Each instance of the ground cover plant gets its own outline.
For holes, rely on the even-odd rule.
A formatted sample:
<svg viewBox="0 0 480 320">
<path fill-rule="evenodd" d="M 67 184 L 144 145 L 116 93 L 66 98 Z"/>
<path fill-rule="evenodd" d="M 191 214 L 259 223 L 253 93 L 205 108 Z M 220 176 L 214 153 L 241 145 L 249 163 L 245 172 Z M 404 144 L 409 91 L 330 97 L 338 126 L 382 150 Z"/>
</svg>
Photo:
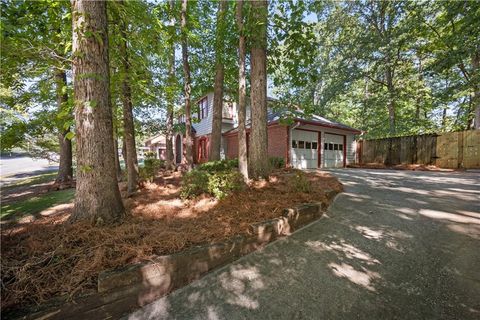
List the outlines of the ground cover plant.
<svg viewBox="0 0 480 320">
<path fill-rule="evenodd" d="M 330 188 L 339 191 L 343 188 L 336 178 L 325 172 L 313 172 L 302 175 L 311 187 L 308 191 L 297 189 L 292 181 L 297 180 L 298 170 L 275 170 L 268 180 L 254 182 L 218 198 L 208 192 L 208 181 L 206 193 L 187 199 L 182 199 L 182 174 L 178 172 L 165 172 L 151 182 L 146 182 L 140 192 L 123 200 L 129 214 L 124 223 L 119 225 L 93 227 L 87 223 L 66 224 L 73 207 L 62 205 L 50 208 L 48 215 L 38 214 L 36 219 L 2 228 L 2 308 L 13 308 L 42 302 L 55 296 L 66 295 L 70 297 L 95 291 L 98 274 L 103 270 L 141 261 L 147 261 L 155 256 L 177 252 L 194 245 L 217 242 L 235 235 L 248 233 L 250 224 L 281 216 L 283 209 L 302 203 L 327 201 L 324 192 Z M 217 171 L 218 177 L 235 170 Z M 120 187 L 122 192 L 127 193 L 124 182 Z"/>
</svg>

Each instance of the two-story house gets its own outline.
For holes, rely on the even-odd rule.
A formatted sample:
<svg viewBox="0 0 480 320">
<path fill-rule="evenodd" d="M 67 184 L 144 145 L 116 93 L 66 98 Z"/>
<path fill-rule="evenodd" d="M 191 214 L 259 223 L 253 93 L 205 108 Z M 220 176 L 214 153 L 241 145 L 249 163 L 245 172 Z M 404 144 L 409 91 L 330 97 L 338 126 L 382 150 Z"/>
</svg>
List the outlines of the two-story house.
<svg viewBox="0 0 480 320">
<path fill-rule="evenodd" d="M 284 159 L 286 164 L 296 168 L 304 169 L 328 167 L 342 167 L 355 162 L 355 155 L 356 149 L 355 138 L 361 131 L 340 123 L 315 115 L 307 117 L 300 111 L 288 114 L 290 121 L 287 123 L 281 120 L 286 118 L 286 112 L 276 111 L 269 107 L 267 115 L 268 133 L 268 157 L 280 157 Z M 192 130 L 194 138 L 193 155 L 195 163 L 201 163 L 208 160 L 210 136 L 212 128 L 213 91 L 196 101 L 198 112 L 192 112 L 193 123 Z M 238 154 L 238 140 L 236 103 L 225 101 L 223 107 L 221 153 L 222 158 L 236 158 Z M 184 135 L 180 132 L 175 132 L 173 139 L 175 161 L 178 165 L 184 161 Z M 145 145 L 158 154 L 163 160 L 165 156 L 165 144 L 156 142 L 165 142 L 160 135 L 147 140 Z M 247 104 L 247 145 L 250 129 L 250 108 Z M 269 105 L 275 103 L 275 99 L 269 99 Z M 185 120 L 182 115 L 177 121 L 181 122 Z"/>
</svg>

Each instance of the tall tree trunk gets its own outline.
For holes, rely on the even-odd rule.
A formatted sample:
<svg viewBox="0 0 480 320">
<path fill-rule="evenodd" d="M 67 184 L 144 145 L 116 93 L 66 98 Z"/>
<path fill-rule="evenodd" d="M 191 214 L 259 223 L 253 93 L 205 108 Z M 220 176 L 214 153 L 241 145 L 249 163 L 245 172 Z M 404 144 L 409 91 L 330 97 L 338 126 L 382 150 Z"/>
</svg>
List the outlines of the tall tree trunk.
<svg viewBox="0 0 480 320">
<path fill-rule="evenodd" d="M 442 129 L 445 130 L 446 128 L 447 112 L 448 107 L 446 105 L 443 109 L 442 116 Z"/>
<path fill-rule="evenodd" d="M 182 56 L 184 75 L 184 84 L 185 106 L 185 162 L 188 170 L 190 171 L 193 167 L 193 161 L 192 150 L 193 146 L 191 118 L 191 83 L 190 68 L 188 58 L 188 41 L 187 18 L 187 12 L 188 0 L 182 0 L 181 13 L 181 36 L 182 52 Z"/>
<path fill-rule="evenodd" d="M 174 106 L 174 98 L 175 74 L 175 36 L 173 30 L 171 35 L 170 33 L 169 46 L 170 46 L 169 59 L 168 83 L 169 89 L 167 92 L 167 108 L 166 139 L 166 167 L 173 170 L 174 166 L 173 139 L 173 128 Z M 169 3 L 170 8 L 171 22 L 170 22 L 172 27 L 175 26 L 175 16 L 174 12 L 175 8 L 175 0 L 170 0 Z"/>
<path fill-rule="evenodd" d="M 124 165 L 126 166 L 127 151 L 125 139 L 123 134 L 122 139 L 122 148 L 121 153 L 122 151 L 122 157 L 124 161 Z"/>
<path fill-rule="evenodd" d="M 224 67 L 224 54 L 225 46 L 224 48 L 225 28 L 225 16 L 227 1 L 225 0 L 221 0 L 218 5 L 216 35 L 216 70 L 214 88 L 214 95 L 212 119 L 212 128 L 210 145 L 209 160 L 214 161 L 220 159 L 221 141 L 222 117 L 223 105 Z"/>
<path fill-rule="evenodd" d="M 420 127 L 420 111 L 424 102 L 424 94 L 423 90 L 419 93 L 417 93 L 416 105 L 415 114 L 415 119 L 417 126 L 417 131 Z M 419 54 L 418 57 L 419 65 L 418 72 L 418 76 L 419 84 L 423 86 L 423 63 L 422 58 Z"/>
<path fill-rule="evenodd" d="M 118 148 L 118 131 L 115 125 L 115 131 L 113 139 L 114 147 L 115 166 L 117 178 L 117 181 L 121 181 L 122 179 L 122 172 L 119 159 Z"/>
<path fill-rule="evenodd" d="M 388 98 L 387 107 L 389 115 L 389 132 L 391 136 L 394 136 L 396 132 L 396 128 L 395 99 L 395 88 L 393 82 L 393 72 L 390 67 L 391 66 L 387 65 L 385 72 L 387 88 L 388 92 Z"/>
<path fill-rule="evenodd" d="M 251 2 L 254 27 L 252 34 L 251 59 L 251 124 L 251 132 L 249 150 L 249 173 L 252 178 L 267 178 L 269 173 L 267 125 L 267 96 L 266 67 L 267 26 L 268 5 L 266 0 L 256 0 Z"/>
<path fill-rule="evenodd" d="M 72 0 L 73 23 L 73 39 L 72 43 L 74 95 L 75 107 L 77 159 L 77 176 L 75 206 L 69 221 L 87 220 L 94 224 L 109 224 L 121 221 L 125 213 L 116 178 L 113 141 L 112 110 L 110 106 L 108 42 L 106 2 L 102 1 Z"/>
<path fill-rule="evenodd" d="M 118 126 L 117 111 L 112 102 L 112 101 L 111 97 L 109 101 L 110 103 L 110 107 L 112 111 L 113 134 L 114 153 L 115 165 L 115 166 L 117 177 L 117 181 L 121 181 L 122 179 L 122 172 L 120 164 L 119 154 L 118 151 L 119 147 L 118 142 L 119 133 L 118 130 Z"/>
<path fill-rule="evenodd" d="M 248 180 L 248 166 L 247 151 L 246 130 L 245 126 L 246 120 L 246 81 L 245 64 L 246 50 L 243 17 L 243 0 L 237 0 L 236 17 L 239 35 L 239 83 L 237 112 L 238 118 L 238 147 L 239 169 L 245 180 Z"/>
<path fill-rule="evenodd" d="M 135 140 L 134 118 L 133 115 L 132 97 L 130 81 L 130 66 L 128 53 L 127 34 L 127 25 L 125 21 L 122 21 L 120 28 L 121 37 L 120 50 L 120 55 L 123 62 L 122 96 L 123 108 L 123 112 L 124 140 L 126 144 L 126 156 L 127 186 L 127 192 L 130 197 L 137 189 L 138 177 L 138 164 Z"/>
<path fill-rule="evenodd" d="M 62 124 L 59 128 L 59 135 L 58 133 L 60 150 L 59 168 L 55 183 L 55 184 L 61 188 L 72 186 L 73 178 L 72 155 L 72 144 L 71 140 L 67 138 L 67 134 L 70 132 L 70 128 L 65 129 Z M 57 68 L 55 75 L 56 85 L 57 107 L 59 113 L 65 108 L 68 101 L 66 74 L 63 70 Z"/>
<path fill-rule="evenodd" d="M 480 72 L 480 47 L 478 47 L 472 58 L 472 64 L 473 70 L 472 74 L 473 88 L 473 94 L 472 99 L 473 107 L 475 111 L 475 129 L 480 129 Z"/>
</svg>

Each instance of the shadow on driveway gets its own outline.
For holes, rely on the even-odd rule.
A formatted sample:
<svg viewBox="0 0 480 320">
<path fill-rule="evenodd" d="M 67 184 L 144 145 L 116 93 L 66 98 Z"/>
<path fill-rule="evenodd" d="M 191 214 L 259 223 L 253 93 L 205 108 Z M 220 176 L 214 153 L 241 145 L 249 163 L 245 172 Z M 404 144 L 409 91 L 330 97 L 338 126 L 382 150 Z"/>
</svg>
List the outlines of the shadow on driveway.
<svg viewBox="0 0 480 320">
<path fill-rule="evenodd" d="M 480 173 L 453 173 L 344 169 L 331 171 L 344 183 L 346 191 L 340 194 L 323 218 L 288 237 L 271 244 L 261 251 L 248 255 L 161 299 L 128 316 L 129 319 L 367 319 L 480 319 Z"/>
</svg>

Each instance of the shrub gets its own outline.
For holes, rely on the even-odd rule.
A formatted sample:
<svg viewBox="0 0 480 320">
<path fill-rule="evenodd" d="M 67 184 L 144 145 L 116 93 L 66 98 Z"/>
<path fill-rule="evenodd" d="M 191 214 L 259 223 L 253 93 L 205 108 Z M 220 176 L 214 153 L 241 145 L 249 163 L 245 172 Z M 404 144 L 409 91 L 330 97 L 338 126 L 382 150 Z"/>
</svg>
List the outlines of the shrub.
<svg viewBox="0 0 480 320">
<path fill-rule="evenodd" d="M 217 172 L 209 174 L 208 185 L 208 189 L 209 193 L 216 197 L 217 199 L 221 199 L 231 193 L 231 192 L 241 190 L 245 185 L 243 177 L 239 171 L 235 170 L 231 170 L 229 171 L 225 171 Z"/>
<path fill-rule="evenodd" d="M 152 151 L 147 151 L 145 152 L 144 153 L 144 159 L 155 159 L 156 157 L 156 153 Z"/>
<path fill-rule="evenodd" d="M 271 168 L 276 169 L 280 169 L 285 167 L 285 163 L 284 158 L 280 157 L 270 157 L 269 160 L 269 164 Z"/>
<path fill-rule="evenodd" d="M 304 172 L 299 170 L 295 170 L 293 174 L 294 175 L 290 177 L 288 182 L 290 187 L 296 192 L 311 193 L 312 189 L 310 182 L 307 177 L 307 176 Z"/>
<path fill-rule="evenodd" d="M 198 166 L 198 170 L 203 171 L 209 172 L 210 173 L 224 171 L 228 171 L 235 168 L 238 168 L 238 159 L 228 159 L 230 160 L 226 160 L 212 161 L 204 163 Z"/>
<path fill-rule="evenodd" d="M 141 180 L 146 181 L 153 181 L 159 170 L 163 167 L 164 167 L 164 161 L 159 159 L 153 158 L 146 158 L 144 161 L 144 166 L 139 168 L 139 175 Z"/>
<path fill-rule="evenodd" d="M 209 176 L 207 172 L 196 170 L 192 170 L 184 175 L 183 177 L 180 196 L 184 199 L 188 198 L 192 198 L 199 195 L 203 193 L 208 193 L 208 188 Z"/>
</svg>

